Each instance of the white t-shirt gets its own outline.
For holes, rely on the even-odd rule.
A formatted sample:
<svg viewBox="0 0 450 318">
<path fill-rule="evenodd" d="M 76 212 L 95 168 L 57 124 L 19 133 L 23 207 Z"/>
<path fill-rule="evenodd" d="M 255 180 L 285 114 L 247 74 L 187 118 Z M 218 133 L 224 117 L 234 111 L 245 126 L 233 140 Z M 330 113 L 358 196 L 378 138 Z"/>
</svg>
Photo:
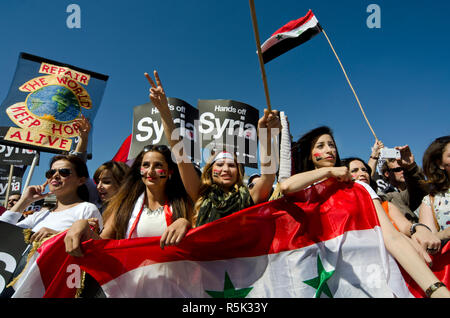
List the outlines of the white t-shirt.
<svg viewBox="0 0 450 318">
<path fill-rule="evenodd" d="M 380 197 L 377 194 L 372 188 L 371 186 L 364 182 L 358 180 L 354 182 L 357 183 L 363 186 L 369 193 L 372 199 L 379 199 L 380 201 Z"/>
<path fill-rule="evenodd" d="M 0 216 L 0 220 L 24 228 L 30 228 L 34 233 L 45 227 L 57 231 L 63 231 L 67 229 L 76 221 L 82 219 L 97 218 L 99 222 L 100 231 L 103 227 L 102 217 L 98 209 L 94 204 L 87 202 L 83 202 L 73 207 L 62 211 L 54 212 L 50 212 L 49 210 L 39 211 L 28 216 L 17 224 L 17 222 L 23 214 L 16 212 L 6 211 Z"/>
</svg>

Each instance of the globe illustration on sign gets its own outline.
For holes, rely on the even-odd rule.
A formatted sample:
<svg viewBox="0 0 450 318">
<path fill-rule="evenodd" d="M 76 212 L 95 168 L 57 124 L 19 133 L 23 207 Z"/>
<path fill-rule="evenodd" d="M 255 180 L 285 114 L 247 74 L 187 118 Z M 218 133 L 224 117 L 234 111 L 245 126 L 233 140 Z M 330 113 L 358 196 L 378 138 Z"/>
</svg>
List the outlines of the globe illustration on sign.
<svg viewBox="0 0 450 318">
<path fill-rule="evenodd" d="M 60 122 L 69 122 L 77 118 L 81 112 L 79 102 L 74 93 L 69 89 L 63 86 L 55 85 L 50 85 L 41 88 L 28 95 L 26 102 L 26 106 L 31 113 L 43 119 Z"/>
</svg>

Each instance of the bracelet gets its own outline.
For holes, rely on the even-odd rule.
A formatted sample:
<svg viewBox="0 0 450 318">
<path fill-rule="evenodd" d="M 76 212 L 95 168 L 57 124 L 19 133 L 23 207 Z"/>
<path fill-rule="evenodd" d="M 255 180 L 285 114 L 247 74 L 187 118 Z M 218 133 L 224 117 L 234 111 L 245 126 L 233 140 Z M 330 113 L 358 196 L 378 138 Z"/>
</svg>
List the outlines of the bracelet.
<svg viewBox="0 0 450 318">
<path fill-rule="evenodd" d="M 438 289 L 442 287 L 446 287 L 447 286 L 443 283 L 439 281 L 431 285 L 425 292 L 426 295 L 429 299 L 433 293 Z"/>
<path fill-rule="evenodd" d="M 410 235 L 412 236 L 416 231 L 415 227 L 416 228 L 418 226 L 423 226 L 427 228 L 430 232 L 432 232 L 430 228 L 426 225 L 422 223 L 415 223 L 411 226 L 410 231 Z"/>
</svg>

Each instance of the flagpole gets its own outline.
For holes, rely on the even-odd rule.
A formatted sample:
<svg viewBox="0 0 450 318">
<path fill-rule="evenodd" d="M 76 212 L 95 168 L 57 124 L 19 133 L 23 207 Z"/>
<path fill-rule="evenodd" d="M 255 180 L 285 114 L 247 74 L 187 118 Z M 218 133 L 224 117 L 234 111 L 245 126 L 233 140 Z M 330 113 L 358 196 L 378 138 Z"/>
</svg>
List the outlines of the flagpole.
<svg viewBox="0 0 450 318">
<path fill-rule="evenodd" d="M 362 113 L 370 129 L 376 140 L 378 140 L 378 139 L 367 118 L 361 104 L 357 95 L 351 83 L 343 66 L 335 50 L 324 29 L 322 27 L 322 31 L 326 38 L 331 48 L 339 63 L 342 70 L 351 89 L 352 90 L 355 97 Z"/>
<path fill-rule="evenodd" d="M 256 43 L 259 61 L 260 66 L 262 75 L 262 77 L 266 99 L 267 107 L 270 113 L 271 109 L 271 106 L 268 87 L 266 74 L 265 71 L 264 64 L 262 56 L 260 41 L 258 28 L 255 10 L 254 2 L 253 0 L 249 0 L 250 7 L 253 27 Z"/>
<path fill-rule="evenodd" d="M 10 165 L 10 169 L 9 174 L 7 187 L 5 196 L 4 207 L 7 208 L 8 201 L 10 193 L 10 191 L 12 180 L 13 173 L 14 169 L 14 165 Z"/>
</svg>

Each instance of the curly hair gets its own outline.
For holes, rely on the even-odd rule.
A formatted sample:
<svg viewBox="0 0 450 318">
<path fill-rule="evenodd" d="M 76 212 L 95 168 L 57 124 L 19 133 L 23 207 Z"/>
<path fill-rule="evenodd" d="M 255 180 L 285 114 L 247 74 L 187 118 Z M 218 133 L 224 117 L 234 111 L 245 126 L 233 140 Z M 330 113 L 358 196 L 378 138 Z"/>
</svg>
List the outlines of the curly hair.
<svg viewBox="0 0 450 318">
<path fill-rule="evenodd" d="M 450 186 L 450 181 L 448 175 L 445 170 L 441 169 L 440 166 L 442 162 L 442 158 L 446 147 L 450 142 L 450 135 L 437 138 L 430 144 L 424 153 L 422 162 L 423 164 L 423 172 L 428 180 L 422 182 L 430 187 L 430 194 L 434 195 L 440 192 L 444 192 L 448 190 Z"/>
</svg>

